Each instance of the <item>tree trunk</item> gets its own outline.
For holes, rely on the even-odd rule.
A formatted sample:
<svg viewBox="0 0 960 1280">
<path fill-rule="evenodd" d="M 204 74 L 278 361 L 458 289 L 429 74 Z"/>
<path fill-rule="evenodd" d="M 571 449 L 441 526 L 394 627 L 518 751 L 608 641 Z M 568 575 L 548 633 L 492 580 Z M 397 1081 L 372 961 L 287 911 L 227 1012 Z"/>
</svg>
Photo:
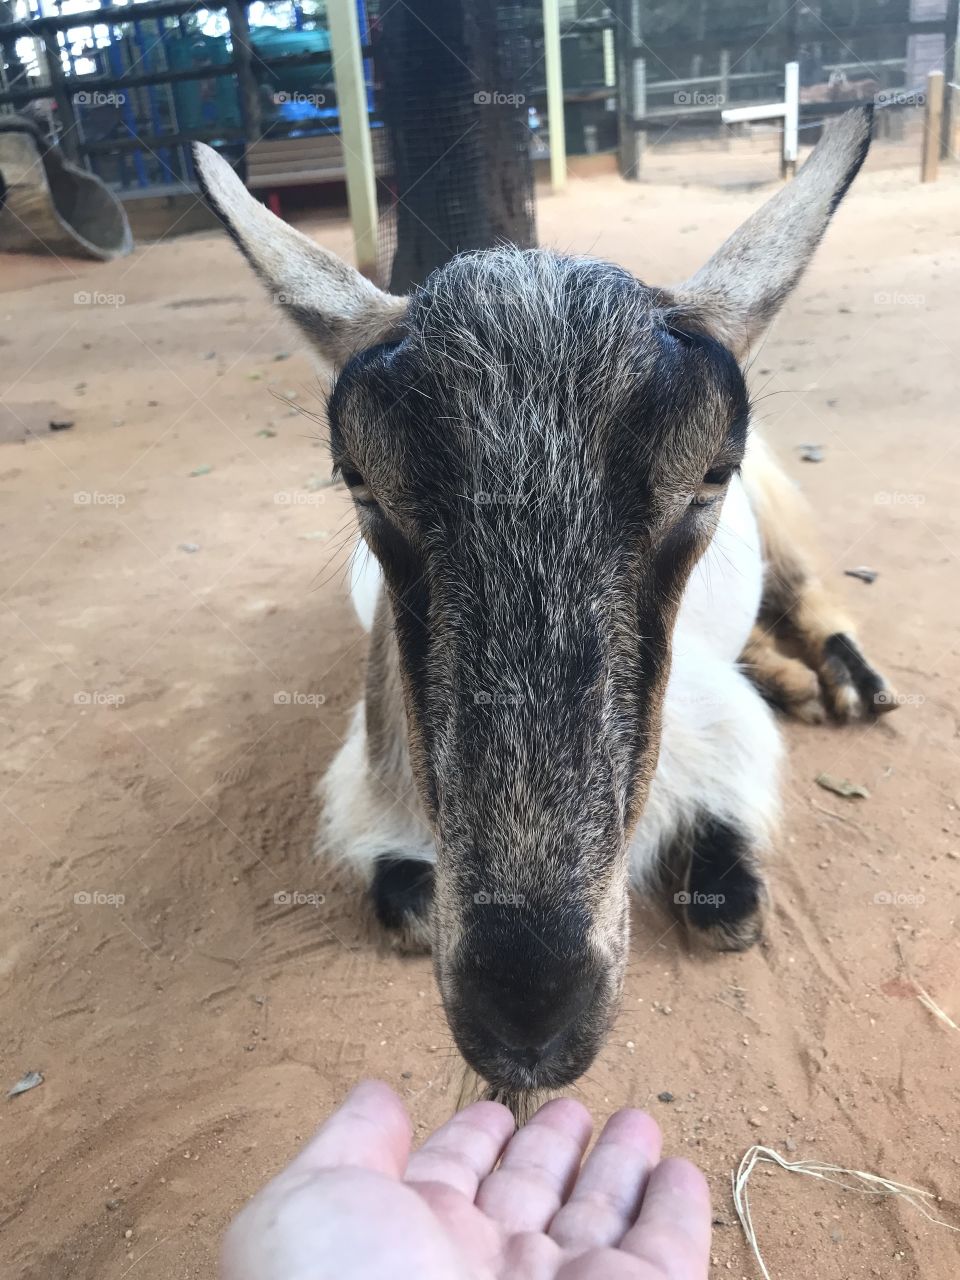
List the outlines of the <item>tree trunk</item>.
<svg viewBox="0 0 960 1280">
<path fill-rule="evenodd" d="M 385 9 L 376 46 L 383 88 L 383 111 L 397 187 L 396 246 L 390 277 L 390 290 L 400 294 L 419 284 L 458 252 L 487 248 L 505 241 L 528 247 L 536 242 L 528 120 L 520 68 L 530 66 L 529 42 L 522 30 L 523 11 L 515 0 L 408 0 Z"/>
</svg>

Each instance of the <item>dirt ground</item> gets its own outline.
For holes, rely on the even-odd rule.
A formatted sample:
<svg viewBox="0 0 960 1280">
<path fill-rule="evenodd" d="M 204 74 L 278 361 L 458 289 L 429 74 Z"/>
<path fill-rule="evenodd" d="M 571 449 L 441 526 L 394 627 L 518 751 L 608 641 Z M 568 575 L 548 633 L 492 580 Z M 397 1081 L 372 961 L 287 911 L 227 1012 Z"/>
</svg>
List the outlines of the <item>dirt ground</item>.
<svg viewBox="0 0 960 1280">
<path fill-rule="evenodd" d="M 313 366 L 223 236 L 203 234 L 147 247 L 112 265 L 0 257 L 0 354 L 7 443 L 0 445 L 3 587 L 0 1082 L 5 1090 L 34 1068 L 43 1085 L 0 1104 L 0 1271 L 33 1280 L 180 1280 L 211 1276 L 222 1227 L 362 1075 L 382 1076 L 406 1098 L 421 1132 L 450 1114 L 462 1079 L 425 960 L 383 955 L 366 934 L 357 901 L 311 859 L 315 782 L 340 741 L 362 681 L 363 642 L 344 593 L 352 516 L 343 492 L 330 488 L 321 427 L 289 405 L 323 411 Z M 770 436 L 812 500 L 827 549 L 828 578 L 851 600 L 868 654 L 893 677 L 905 704 L 878 724 L 845 729 L 790 726 L 783 833 L 772 875 L 776 903 L 765 944 L 742 957 L 703 957 L 654 906 L 638 906 L 623 1015 L 580 1092 L 600 1120 L 624 1103 L 650 1108 L 663 1126 L 666 1147 L 705 1168 L 716 1200 L 715 1275 L 757 1276 L 732 1210 L 729 1174 L 750 1144 L 886 1175 L 935 1192 L 937 1214 L 960 1225 L 959 1033 L 923 1007 L 916 983 L 960 1023 L 958 743 L 960 493 L 956 380 L 960 249 L 957 172 L 921 188 L 914 173 L 872 170 L 853 187 L 806 278 L 753 365 L 752 386 Z M 776 1170 L 752 1180 L 754 1221 L 773 1278 L 951 1280 L 960 1272 L 960 1239 L 898 1200 L 878 1201 Z M 683 277 L 760 201 L 762 193 L 599 178 L 539 203 L 542 241 L 611 258 L 657 284 Z M 867 785 L 870 799 L 844 800 L 814 784 L 821 770 Z M 332 249 L 350 251 L 346 224 L 327 220 L 308 227 Z M 863 564 L 880 573 L 871 586 L 842 574 Z M 800 461 L 799 444 L 823 445 L 820 465 Z M 324 895 L 297 905 L 275 901 L 281 894 Z"/>
</svg>

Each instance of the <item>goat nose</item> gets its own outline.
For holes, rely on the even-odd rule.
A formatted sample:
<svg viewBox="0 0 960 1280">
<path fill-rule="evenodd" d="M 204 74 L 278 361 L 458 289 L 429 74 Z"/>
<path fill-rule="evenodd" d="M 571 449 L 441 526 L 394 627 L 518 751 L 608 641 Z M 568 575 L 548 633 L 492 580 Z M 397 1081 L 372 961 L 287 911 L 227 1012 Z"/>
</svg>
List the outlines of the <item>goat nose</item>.
<svg viewBox="0 0 960 1280">
<path fill-rule="evenodd" d="M 507 984 L 490 980 L 488 975 L 477 973 L 466 978 L 461 987 L 464 1004 L 475 1022 L 497 1043 L 505 1048 L 523 1065 L 536 1066 L 570 1027 L 577 1023 L 596 996 L 597 974 L 580 969 L 563 976 L 551 975 L 551 981 L 524 980 L 518 976 Z"/>
</svg>

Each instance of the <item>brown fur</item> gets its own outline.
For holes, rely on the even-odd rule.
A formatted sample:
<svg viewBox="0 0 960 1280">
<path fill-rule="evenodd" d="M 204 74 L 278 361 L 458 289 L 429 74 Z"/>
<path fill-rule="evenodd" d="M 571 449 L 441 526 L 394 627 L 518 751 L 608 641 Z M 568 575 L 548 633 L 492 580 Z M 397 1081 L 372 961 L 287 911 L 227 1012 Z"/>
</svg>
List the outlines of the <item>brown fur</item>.
<svg viewBox="0 0 960 1280">
<path fill-rule="evenodd" d="M 882 713 L 897 705 L 891 688 L 872 668 L 866 668 L 879 684 L 864 681 L 857 671 L 831 652 L 830 639 L 843 635 L 856 647 L 855 629 L 846 608 L 823 582 L 816 567 L 824 559 L 814 534 L 814 521 L 805 500 L 761 439 L 753 435 L 743 469 L 743 479 L 760 528 L 765 560 L 765 582 L 760 614 L 741 659 L 746 670 L 768 702 L 810 724 L 823 718 L 823 708 L 840 721 Z M 808 672 L 814 673 L 816 683 L 811 682 Z"/>
</svg>

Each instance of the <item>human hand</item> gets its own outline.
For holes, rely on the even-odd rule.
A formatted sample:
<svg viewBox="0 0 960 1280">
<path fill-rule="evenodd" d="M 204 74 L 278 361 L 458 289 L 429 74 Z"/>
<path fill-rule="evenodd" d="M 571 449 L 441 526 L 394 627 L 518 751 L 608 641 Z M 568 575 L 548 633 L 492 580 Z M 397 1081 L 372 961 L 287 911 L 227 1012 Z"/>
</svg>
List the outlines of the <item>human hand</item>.
<svg viewBox="0 0 960 1280">
<path fill-rule="evenodd" d="M 518 1132 L 507 1108 L 487 1101 L 470 1105 L 438 1129 L 411 1155 L 412 1124 L 400 1099 L 383 1082 L 360 1083 L 289 1166 L 255 1196 L 232 1223 L 225 1239 L 220 1268 L 224 1280 L 707 1280 L 711 1220 L 708 1188 L 701 1172 L 679 1158 L 660 1161 L 660 1132 L 653 1118 L 637 1110 L 620 1110 L 608 1120 L 593 1151 L 580 1167 L 592 1130 L 591 1116 L 581 1104 L 569 1098 L 550 1101 Z"/>
</svg>

